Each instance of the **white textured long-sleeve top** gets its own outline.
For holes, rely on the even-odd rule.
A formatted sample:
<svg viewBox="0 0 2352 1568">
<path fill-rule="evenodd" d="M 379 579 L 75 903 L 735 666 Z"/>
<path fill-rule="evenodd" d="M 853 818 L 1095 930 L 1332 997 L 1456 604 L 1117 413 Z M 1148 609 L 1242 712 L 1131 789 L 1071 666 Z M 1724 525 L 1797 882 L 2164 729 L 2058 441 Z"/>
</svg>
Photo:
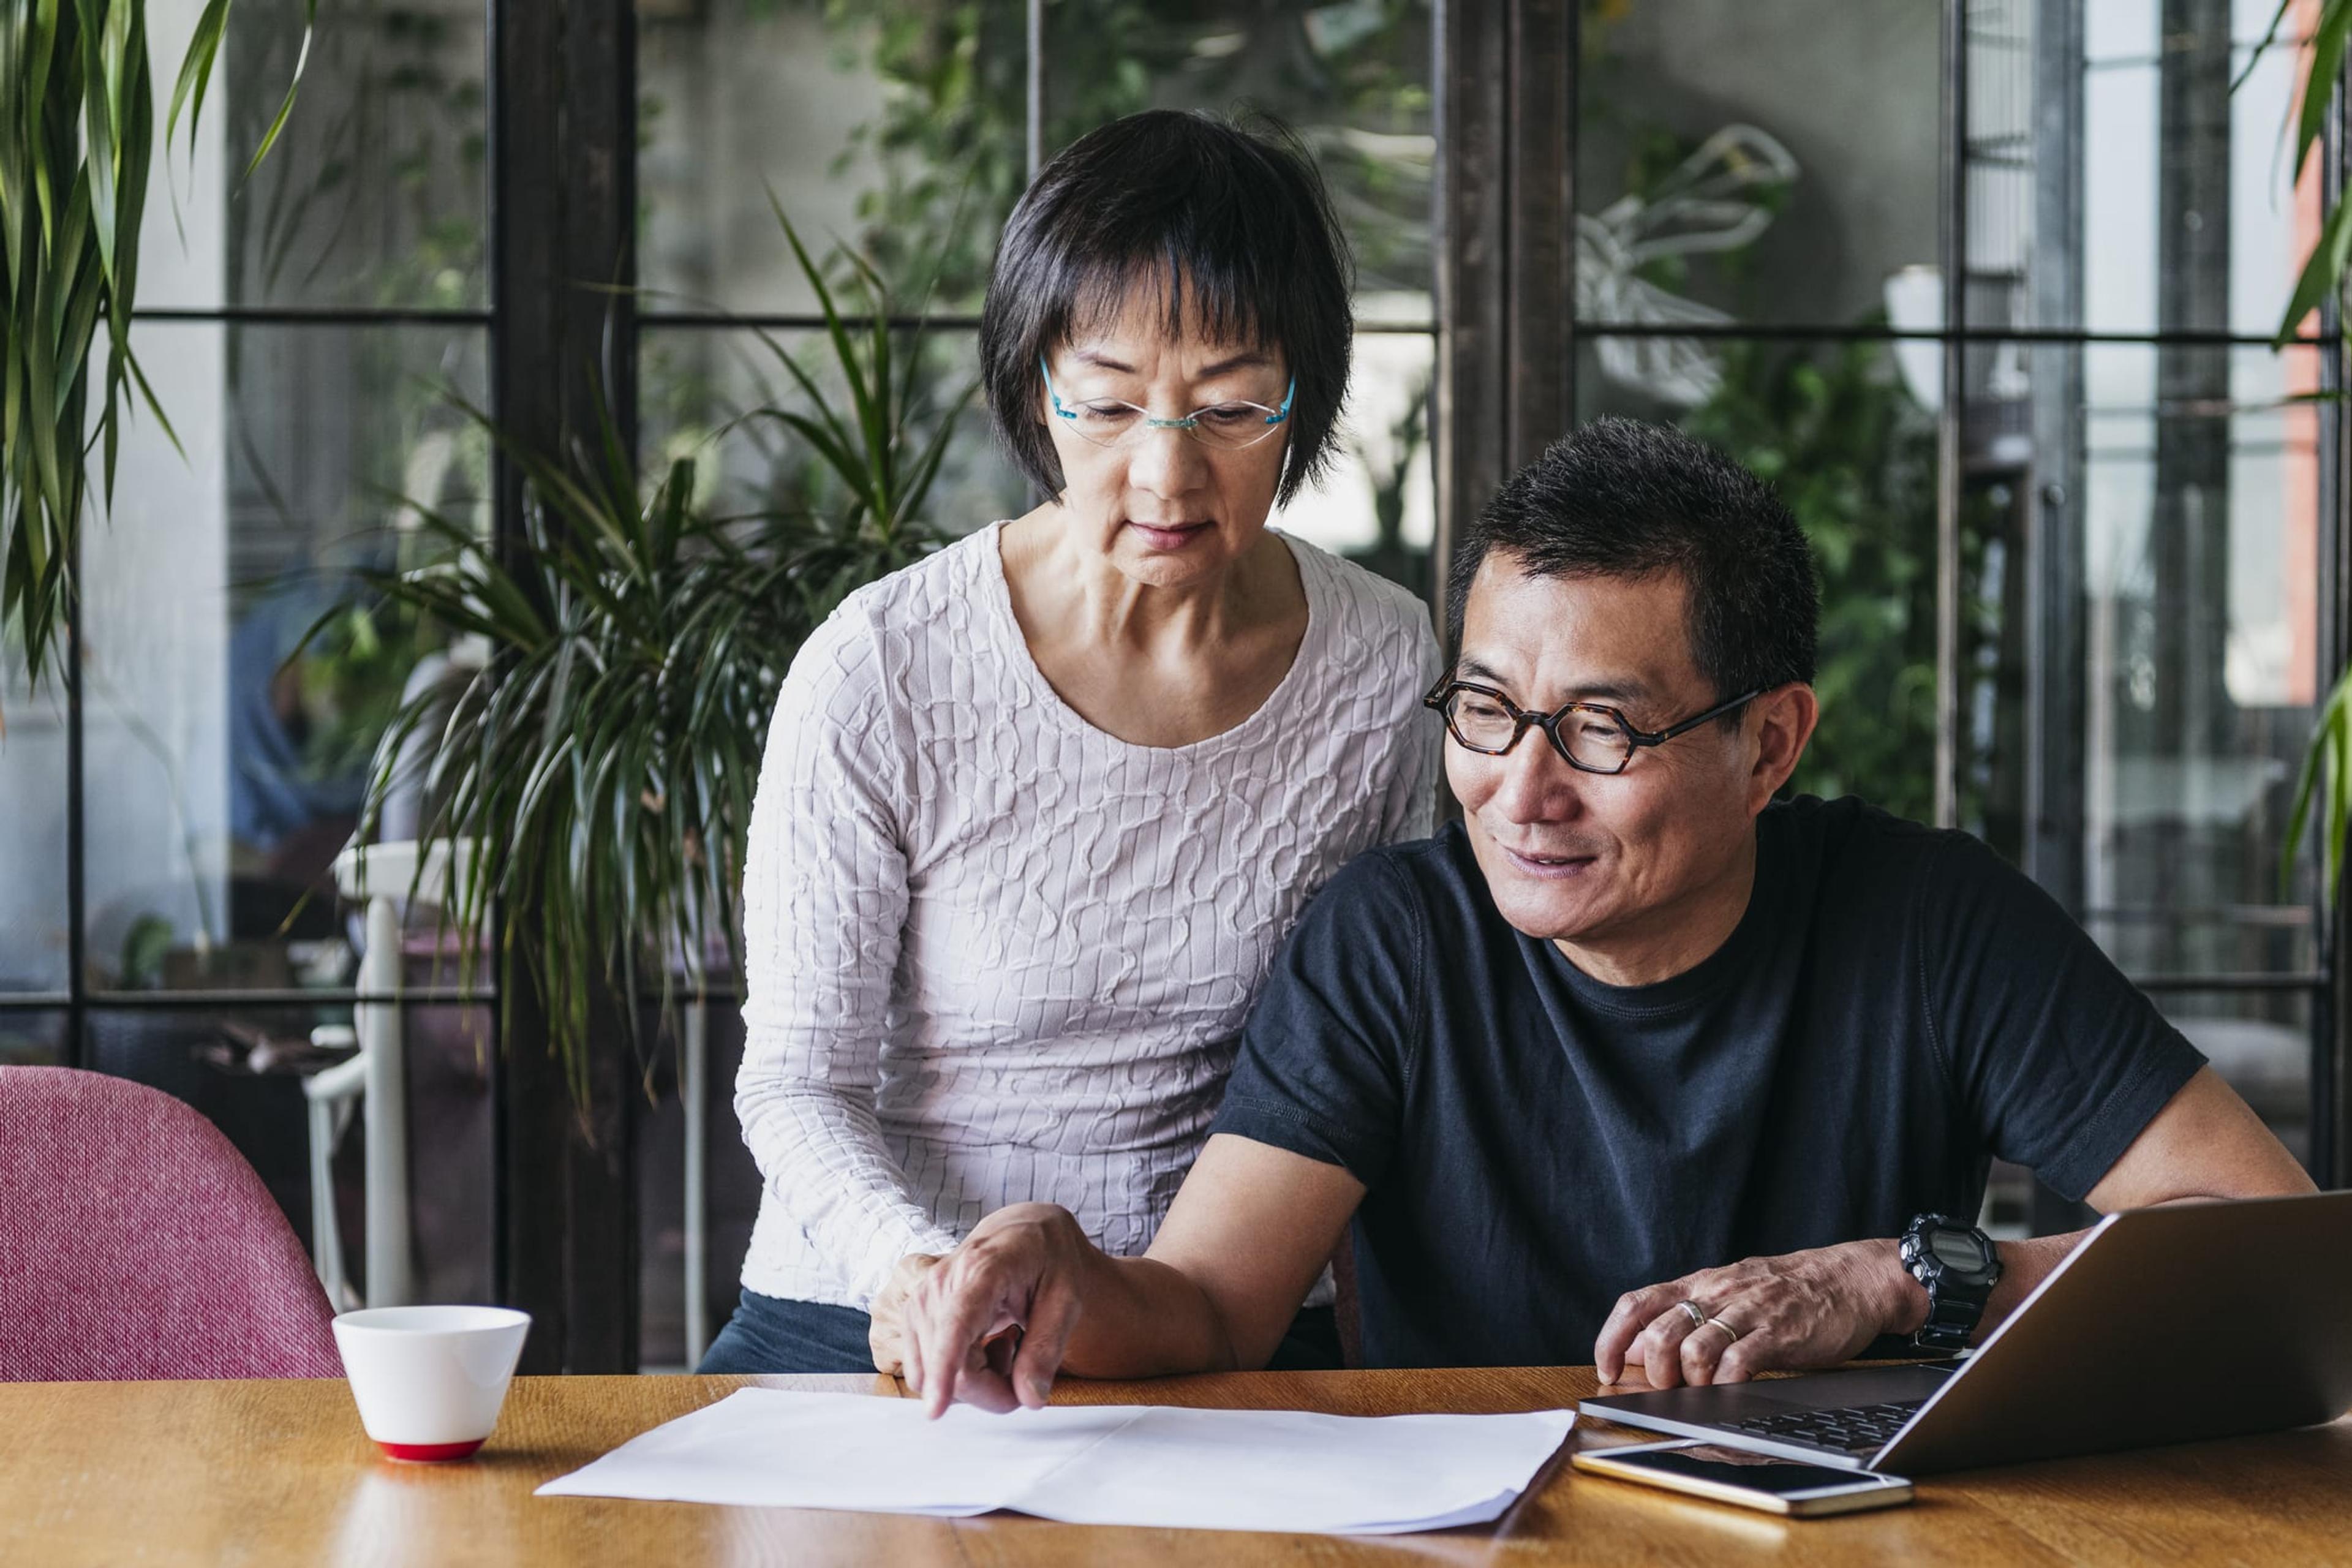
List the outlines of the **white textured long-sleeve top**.
<svg viewBox="0 0 2352 1568">
<path fill-rule="evenodd" d="M 1095 729 L 1057 697 L 1035 665 L 1013 613 L 996 524 L 855 594 L 807 640 L 783 682 L 760 780 L 745 879 L 747 1043 L 735 1104 L 765 1190 L 741 1281 L 757 1293 L 864 1308 L 904 1254 L 947 1251 L 988 1212 L 1018 1201 L 1061 1203 L 1110 1254 L 1139 1254 L 1152 1238 L 1216 1111 L 1244 1019 L 1276 950 L 1310 895 L 1357 852 L 1432 830 L 1438 731 L 1419 704 L 1440 663 L 1425 609 L 1406 591 L 1293 539 L 1310 619 L 1290 671 L 1255 713 L 1230 731 L 1183 748 L 1140 747 Z"/>
</svg>

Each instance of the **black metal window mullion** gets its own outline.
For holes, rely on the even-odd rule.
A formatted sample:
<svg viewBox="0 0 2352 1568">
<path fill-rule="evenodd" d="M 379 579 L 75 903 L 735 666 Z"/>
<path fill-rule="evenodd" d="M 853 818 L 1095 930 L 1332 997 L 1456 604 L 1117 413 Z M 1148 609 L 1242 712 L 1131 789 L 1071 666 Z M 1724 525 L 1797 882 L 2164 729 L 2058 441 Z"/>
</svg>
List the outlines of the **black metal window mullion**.
<svg viewBox="0 0 2352 1568">
<path fill-rule="evenodd" d="M 65 589 L 68 637 L 65 669 L 67 701 L 67 931 L 68 977 L 65 1038 L 61 1054 L 66 1066 L 80 1068 L 89 1058 L 86 1047 L 86 862 L 84 685 L 82 675 L 84 616 L 81 531 L 76 531 L 74 559 Z"/>
<path fill-rule="evenodd" d="M 647 313 L 639 316 L 639 332 L 669 330 L 823 331 L 830 324 L 823 315 L 805 313 L 740 313 L 698 310 Z M 977 331 L 982 321 L 978 315 L 943 313 L 921 316 L 894 315 L 883 318 L 893 330 Z M 1358 321 L 1351 329 L 1355 335 L 1434 336 L 1439 329 L 1433 321 Z M 876 318 L 869 314 L 845 312 L 838 318 L 845 325 L 871 327 Z"/>
<path fill-rule="evenodd" d="M 2315 994 L 2310 1068 L 2312 1172 L 2324 1189 L 2352 1182 L 2352 1083 L 2347 1080 L 2342 1024 L 2348 1013 L 2343 989 L 2351 977 L 2340 903 L 2330 899 L 2323 878 L 2315 878 L 2311 901 L 2322 964 L 2329 978 Z M 2352 500 L 2352 448 L 2341 398 L 2345 389 L 2343 347 L 2336 342 L 2335 353 L 2320 353 L 2318 427 L 2323 456 L 2318 463 L 2319 576 L 2316 694 L 2322 702 L 2347 662 L 2347 547 L 2352 547 L 2344 512 Z M 2323 212 L 2346 198 L 2352 142 L 2347 125 L 2352 68 L 2340 75 L 2323 130 L 2321 177 Z M 2343 331 L 2339 291 L 2329 289 L 2320 300 L 2319 326 L 2323 336 L 2335 343 Z"/>
<path fill-rule="evenodd" d="M 173 324 L 293 326 L 376 326 L 426 325 L 488 326 L 494 314 L 488 310 L 458 309 L 383 307 L 224 306 L 208 308 L 152 307 L 135 309 L 132 321 Z"/>
<path fill-rule="evenodd" d="M 1579 336 L 1628 338 L 1665 338 L 1706 341 L 1771 341 L 1799 342 L 1955 342 L 1969 345 L 2015 343 L 2052 346 L 2096 345 L 2272 348 L 2277 341 L 2270 335 L 2185 330 L 2129 332 L 2074 328 L 1970 327 L 1964 323 L 1957 329 L 1900 329 L 1876 324 L 1704 322 L 1676 323 L 1580 321 L 1575 325 Z M 2338 338 L 2333 328 L 2289 338 L 2286 347 L 2333 347 Z"/>
<path fill-rule="evenodd" d="M 2324 993 L 2333 981 L 2330 973 L 2323 971 L 2284 971 L 2274 973 L 2185 973 L 2171 974 L 2126 976 L 2129 984 L 2147 994 L 2252 994 L 2288 992 Z"/>
</svg>

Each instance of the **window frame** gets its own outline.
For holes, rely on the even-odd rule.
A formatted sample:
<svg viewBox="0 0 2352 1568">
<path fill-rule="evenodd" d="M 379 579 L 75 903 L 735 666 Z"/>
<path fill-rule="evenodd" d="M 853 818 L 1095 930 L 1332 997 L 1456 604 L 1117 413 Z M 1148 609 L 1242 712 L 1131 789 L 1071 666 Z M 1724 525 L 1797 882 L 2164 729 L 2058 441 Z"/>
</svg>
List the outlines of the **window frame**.
<svg viewBox="0 0 2352 1568">
<path fill-rule="evenodd" d="M 625 439 L 635 439 L 638 350 L 644 332 L 708 328 L 822 329 L 815 315 L 639 312 L 625 288 L 635 279 L 636 20 L 629 0 L 485 0 L 490 122 L 486 198 L 490 292 L 484 310 L 248 308 L 139 310 L 134 321 L 335 328 L 432 324 L 487 332 L 493 415 L 548 450 L 592 417 L 594 366 Z M 1433 319 L 1358 328 L 1433 339 L 1431 436 L 1438 499 L 1431 604 L 1443 605 L 1450 545 L 1463 518 L 1572 420 L 1579 339 L 1644 335 L 1651 328 L 1578 321 L 1572 313 L 1580 7 L 1575 0 L 1431 0 L 1436 173 L 1433 195 Z M 527 1370 L 617 1370 L 635 1365 L 636 1191 L 625 1154 L 634 1080 L 616 1033 L 597 1054 L 595 1117 L 585 1130 L 573 1119 L 532 998 L 519 994 L 491 1015 L 509 1023 L 493 1056 L 499 1137 L 496 1271 L 508 1296 L 542 1317 Z M 1938 411 L 1938 819 L 1956 816 L 1958 758 L 1959 475 L 1964 349 L 2019 338 L 2056 353 L 2098 342 L 2263 345 L 2269 340 L 2222 333 L 1994 330 L 1966 319 L 1968 0 L 1942 0 L 1942 264 L 1947 281 L 1946 326 L 1936 333 L 1796 326 L 1662 329 L 1675 334 L 1795 342 L 1929 337 L 1944 346 L 1946 395 Z M 66 1063 L 81 1066 L 93 1012 L 350 1005 L 392 1000 L 355 991 L 120 992 L 88 983 L 83 682 L 78 660 L 66 659 L 67 989 L 0 994 L 0 1015 L 64 1013 Z M 2324 1185 L 2352 1183 L 2352 1051 L 2347 922 L 2315 904 L 2324 966 L 2304 973 L 2137 976 L 2150 994 L 2298 990 L 2312 995 L 2313 1158 Z M 2073 624 L 2065 532 L 2038 531 L 2030 730 L 2049 757 L 2080 754 Z M 2352 426 L 2333 403 L 2321 407 L 2321 689 L 2352 660 L 2352 532 L 2345 523 Z M 1040 157 L 1048 62 L 1040 57 L 1045 0 L 1026 0 L 1026 152 L 1033 174 Z M 2075 909 L 2062 862 L 2082 850 L 2059 832 L 2029 830 L 2028 869 Z M 2346 391 L 2341 327 L 2331 298 L 2315 334 L 2326 391 Z M 2323 180 L 2327 202 L 2346 192 L 2345 94 L 2328 113 Z M 520 483 L 500 457 L 493 522 L 502 549 L 520 537 Z M 404 993 L 403 1008 L 445 1006 L 461 998 L 441 986 Z M 579 257 L 610 258 L 606 287 L 577 283 Z M 65 605 L 68 635 L 79 644 L 83 615 L 76 574 Z M 2079 41 L 2079 5 L 2038 8 L 2074 26 Z M 2065 820 L 2063 805 L 2029 812 L 2030 825 Z M 563 1214 L 560 1225 L 519 1224 L 530 1214 Z"/>
</svg>

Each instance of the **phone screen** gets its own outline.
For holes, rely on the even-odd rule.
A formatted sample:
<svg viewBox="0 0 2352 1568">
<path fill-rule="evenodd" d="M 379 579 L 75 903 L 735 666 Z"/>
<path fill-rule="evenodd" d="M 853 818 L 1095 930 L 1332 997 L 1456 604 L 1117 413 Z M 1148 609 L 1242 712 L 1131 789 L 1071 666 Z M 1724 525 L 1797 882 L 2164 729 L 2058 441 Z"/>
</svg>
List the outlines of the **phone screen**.
<svg viewBox="0 0 2352 1568">
<path fill-rule="evenodd" d="M 1829 1488 L 1851 1488 L 1875 1484 L 1882 1479 L 1874 1474 L 1803 1463 L 1711 1444 L 1654 1448 L 1641 1451 L 1602 1450 L 1614 1464 L 1784 1497 Z"/>
</svg>

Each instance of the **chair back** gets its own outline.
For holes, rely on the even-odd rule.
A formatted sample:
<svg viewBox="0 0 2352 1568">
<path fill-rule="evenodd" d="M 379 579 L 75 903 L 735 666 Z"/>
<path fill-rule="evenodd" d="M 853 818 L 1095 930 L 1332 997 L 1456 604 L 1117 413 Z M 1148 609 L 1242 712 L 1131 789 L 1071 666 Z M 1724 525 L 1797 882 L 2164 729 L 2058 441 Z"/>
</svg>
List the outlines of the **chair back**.
<svg viewBox="0 0 2352 1568">
<path fill-rule="evenodd" d="M 340 1376 L 330 1308 L 298 1237 L 252 1168 L 208 1120 L 182 1101 L 126 1079 L 63 1068 L 0 1068 L 0 1382 Z"/>
</svg>

